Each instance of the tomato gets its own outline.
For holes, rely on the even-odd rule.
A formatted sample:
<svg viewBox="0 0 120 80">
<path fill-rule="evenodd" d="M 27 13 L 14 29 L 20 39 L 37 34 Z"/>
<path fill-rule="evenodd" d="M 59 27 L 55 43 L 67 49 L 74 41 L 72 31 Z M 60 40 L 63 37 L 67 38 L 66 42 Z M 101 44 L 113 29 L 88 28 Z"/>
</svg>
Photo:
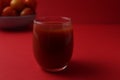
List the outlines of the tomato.
<svg viewBox="0 0 120 80">
<path fill-rule="evenodd" d="M 3 6 L 5 7 L 10 5 L 11 0 L 2 0 L 3 2 Z"/>
<path fill-rule="evenodd" d="M 0 1 L 0 14 L 2 12 L 3 6 L 2 1 Z"/>
<path fill-rule="evenodd" d="M 25 0 L 25 4 L 32 9 L 35 10 L 36 6 L 36 0 Z"/>
<path fill-rule="evenodd" d="M 25 4 L 23 0 L 12 0 L 10 4 L 10 6 L 14 9 L 18 11 L 21 11 L 25 6 Z"/>
<path fill-rule="evenodd" d="M 8 6 L 4 8 L 1 15 L 4 16 L 17 16 L 17 12 L 12 8 L 9 6 Z"/>
<path fill-rule="evenodd" d="M 20 14 L 20 16 L 30 15 L 34 14 L 34 13 L 31 8 L 26 8 L 22 10 Z"/>
</svg>

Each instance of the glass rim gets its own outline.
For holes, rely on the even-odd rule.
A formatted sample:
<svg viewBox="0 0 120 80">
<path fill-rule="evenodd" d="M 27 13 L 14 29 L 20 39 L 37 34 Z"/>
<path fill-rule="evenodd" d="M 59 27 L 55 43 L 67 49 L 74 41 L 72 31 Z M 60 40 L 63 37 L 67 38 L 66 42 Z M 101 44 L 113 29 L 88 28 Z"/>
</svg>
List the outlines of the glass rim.
<svg viewBox="0 0 120 80">
<path fill-rule="evenodd" d="M 70 17 L 66 17 L 66 16 L 43 16 L 43 17 L 39 17 L 33 20 L 34 23 L 36 23 L 36 24 L 44 24 L 44 23 L 48 23 L 45 20 L 47 20 L 47 17 L 48 19 L 60 19 L 64 21 L 60 21 L 60 22 L 58 21 L 58 22 L 53 22 L 56 23 L 56 24 L 59 23 L 59 24 L 61 23 L 61 24 L 64 24 L 64 23 L 71 23 L 71 18 Z M 52 20 L 51 21 L 52 21 Z M 54 20 L 53 20 L 54 21 Z M 49 21 L 48 21 L 49 22 Z"/>
</svg>

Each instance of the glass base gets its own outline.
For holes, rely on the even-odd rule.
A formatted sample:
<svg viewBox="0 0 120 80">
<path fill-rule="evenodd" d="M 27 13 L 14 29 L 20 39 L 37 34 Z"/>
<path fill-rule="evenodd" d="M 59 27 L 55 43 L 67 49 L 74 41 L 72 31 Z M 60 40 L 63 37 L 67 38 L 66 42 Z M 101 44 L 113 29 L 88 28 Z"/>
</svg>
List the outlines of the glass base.
<svg viewBox="0 0 120 80">
<path fill-rule="evenodd" d="M 43 70 L 44 70 L 48 72 L 59 72 L 65 70 L 67 67 L 67 65 L 64 66 L 60 68 L 50 69 L 43 68 Z"/>
</svg>

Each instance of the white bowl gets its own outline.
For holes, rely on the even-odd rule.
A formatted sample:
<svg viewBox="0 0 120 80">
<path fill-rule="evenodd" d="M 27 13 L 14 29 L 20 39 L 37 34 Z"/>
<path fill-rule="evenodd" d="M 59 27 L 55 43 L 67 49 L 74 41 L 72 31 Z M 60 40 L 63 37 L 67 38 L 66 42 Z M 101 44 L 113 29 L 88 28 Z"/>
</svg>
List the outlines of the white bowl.
<svg viewBox="0 0 120 80">
<path fill-rule="evenodd" d="M 1 16 L 0 19 L 0 28 L 14 28 L 21 27 L 25 27 L 32 23 L 35 17 L 35 15 L 29 15 L 25 16 L 7 16 L 5 17 Z"/>
</svg>

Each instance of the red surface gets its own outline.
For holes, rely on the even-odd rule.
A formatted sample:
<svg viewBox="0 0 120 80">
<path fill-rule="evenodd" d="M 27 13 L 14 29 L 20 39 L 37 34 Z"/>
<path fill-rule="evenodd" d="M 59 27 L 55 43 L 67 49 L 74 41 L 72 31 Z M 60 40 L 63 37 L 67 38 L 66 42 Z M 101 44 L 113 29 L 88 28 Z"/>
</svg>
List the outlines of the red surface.
<svg viewBox="0 0 120 80">
<path fill-rule="evenodd" d="M 41 70 L 41 69 L 36 62 L 33 55 L 32 44 L 32 32 L 26 31 L 28 32 L 10 32 L 0 31 L 0 80 L 120 80 L 120 25 L 74 25 L 74 50 L 72 59 L 69 68 L 64 72 L 54 74 L 45 72 Z"/>
<path fill-rule="evenodd" d="M 119 6 L 120 0 L 37 0 L 38 7 L 37 8 L 37 15 L 40 16 L 67 16 L 72 17 L 72 18 L 75 23 L 120 23 L 120 15 L 119 17 L 120 13 L 120 4 Z"/>
</svg>

